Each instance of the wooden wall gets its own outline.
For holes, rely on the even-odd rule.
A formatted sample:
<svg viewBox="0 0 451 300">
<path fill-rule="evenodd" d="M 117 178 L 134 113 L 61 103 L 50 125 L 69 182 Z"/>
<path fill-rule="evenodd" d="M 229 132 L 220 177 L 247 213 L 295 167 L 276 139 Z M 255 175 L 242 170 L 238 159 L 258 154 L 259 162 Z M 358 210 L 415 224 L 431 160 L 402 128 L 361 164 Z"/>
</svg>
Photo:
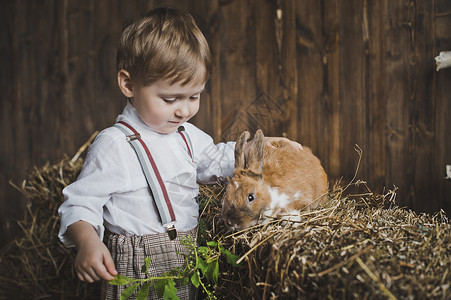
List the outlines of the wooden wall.
<svg viewBox="0 0 451 300">
<path fill-rule="evenodd" d="M 311 147 L 320 158 L 332 181 L 341 178 L 346 183 L 353 177 L 357 163 L 356 143 L 364 151 L 358 176 L 377 192 L 398 187 L 397 202 L 421 212 L 431 212 L 443 209 L 451 215 L 451 180 L 445 181 L 445 164 L 451 164 L 451 92 L 451 68 L 435 72 L 434 58 L 440 51 L 451 50 L 451 2 L 447 0 L 320 0 L 283 0 L 277 1 L 255 0 L 128 1 L 110 0 L 19 0 L 13 1 L 1 0 L 0 5 L 1 68 L 0 85 L 2 91 L 0 129 L 0 214 L 2 229 L 24 213 L 24 198 L 8 184 L 9 179 L 19 183 L 33 166 L 57 161 L 65 155 L 72 156 L 94 131 L 110 126 L 125 103 L 116 85 L 115 72 L 116 45 L 124 24 L 154 6 L 168 4 L 187 10 L 194 16 L 210 43 L 214 57 L 213 74 L 202 97 L 201 109 L 193 122 L 219 141 L 234 138 L 240 130 L 262 128 L 267 135 L 284 135 Z M 1 242 L 9 239 L 12 235 L 1 229 Z"/>
</svg>

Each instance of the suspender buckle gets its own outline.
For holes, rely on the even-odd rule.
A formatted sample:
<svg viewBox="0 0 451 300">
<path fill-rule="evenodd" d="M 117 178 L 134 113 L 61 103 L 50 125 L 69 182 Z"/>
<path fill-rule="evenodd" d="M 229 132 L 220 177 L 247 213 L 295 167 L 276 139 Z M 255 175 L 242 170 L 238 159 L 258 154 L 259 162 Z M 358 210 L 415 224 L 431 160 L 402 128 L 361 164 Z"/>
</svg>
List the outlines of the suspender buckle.
<svg viewBox="0 0 451 300">
<path fill-rule="evenodd" d="M 174 240 L 177 236 L 177 232 L 175 228 L 174 224 L 168 224 L 170 225 L 166 226 L 167 228 L 168 236 L 170 240 Z"/>
<path fill-rule="evenodd" d="M 139 133 L 137 133 L 135 134 L 126 136 L 126 140 L 129 142 L 134 140 L 137 139 L 141 139 L 141 137 Z"/>
</svg>

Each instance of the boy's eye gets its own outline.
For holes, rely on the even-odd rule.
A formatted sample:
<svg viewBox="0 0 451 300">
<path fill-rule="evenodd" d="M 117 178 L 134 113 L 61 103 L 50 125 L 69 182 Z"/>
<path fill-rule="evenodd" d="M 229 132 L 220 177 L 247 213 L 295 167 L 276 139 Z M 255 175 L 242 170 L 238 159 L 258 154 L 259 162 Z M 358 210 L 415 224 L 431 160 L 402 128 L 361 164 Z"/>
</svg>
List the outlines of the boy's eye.
<svg viewBox="0 0 451 300">
<path fill-rule="evenodd" d="M 192 96 L 191 95 L 190 100 L 196 100 L 200 98 L 200 94 L 197 94 Z"/>
<path fill-rule="evenodd" d="M 176 98 L 163 98 L 164 101 L 168 103 L 172 103 L 176 101 L 178 99 Z"/>
</svg>

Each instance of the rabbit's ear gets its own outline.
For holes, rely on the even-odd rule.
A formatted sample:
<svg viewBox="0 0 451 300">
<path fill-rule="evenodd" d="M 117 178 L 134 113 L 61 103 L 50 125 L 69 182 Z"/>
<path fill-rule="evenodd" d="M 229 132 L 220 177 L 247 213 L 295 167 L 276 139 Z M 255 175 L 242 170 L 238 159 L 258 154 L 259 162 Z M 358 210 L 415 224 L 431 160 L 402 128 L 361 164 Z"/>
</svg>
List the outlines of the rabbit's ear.
<svg viewBox="0 0 451 300">
<path fill-rule="evenodd" d="M 263 166 L 264 144 L 264 137 L 263 133 L 260 129 L 258 130 L 257 130 L 252 141 L 252 145 L 248 155 L 248 168 L 252 171 L 258 174 L 262 174 L 263 170 Z"/>
<path fill-rule="evenodd" d="M 244 169 L 245 167 L 245 163 L 244 146 L 250 136 L 250 134 L 248 131 L 244 131 L 239 137 L 237 140 L 235 147 L 235 169 L 239 168 Z"/>
</svg>

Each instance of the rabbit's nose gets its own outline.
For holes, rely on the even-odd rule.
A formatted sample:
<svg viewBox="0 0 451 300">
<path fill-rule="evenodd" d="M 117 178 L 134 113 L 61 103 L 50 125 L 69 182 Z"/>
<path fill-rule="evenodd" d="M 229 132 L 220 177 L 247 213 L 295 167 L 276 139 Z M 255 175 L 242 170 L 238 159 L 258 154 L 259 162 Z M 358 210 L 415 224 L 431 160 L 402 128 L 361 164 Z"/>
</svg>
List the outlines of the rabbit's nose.
<svg viewBox="0 0 451 300">
<path fill-rule="evenodd" d="M 233 221 L 232 223 L 232 221 L 228 219 L 227 221 L 226 219 L 226 223 L 229 228 L 234 229 L 235 229 L 236 223 L 235 225 Z"/>
</svg>

